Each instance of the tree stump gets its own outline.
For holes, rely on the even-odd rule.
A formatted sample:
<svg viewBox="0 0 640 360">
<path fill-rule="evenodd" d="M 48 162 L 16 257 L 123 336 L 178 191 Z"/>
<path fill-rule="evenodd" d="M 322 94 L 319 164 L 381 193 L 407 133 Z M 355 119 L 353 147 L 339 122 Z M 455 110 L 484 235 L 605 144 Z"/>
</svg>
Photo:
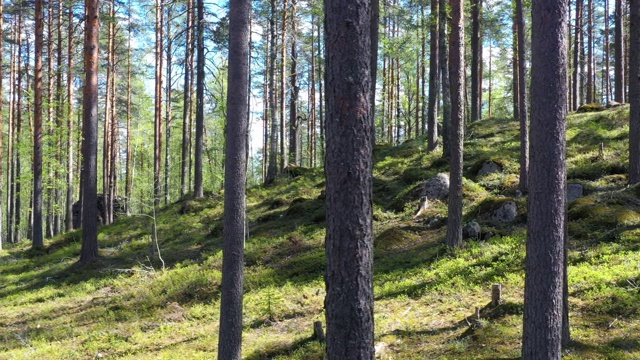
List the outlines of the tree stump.
<svg viewBox="0 0 640 360">
<path fill-rule="evenodd" d="M 325 335 L 323 330 L 323 326 L 321 321 L 315 321 L 313 327 L 313 338 L 318 341 L 320 342 L 324 342 L 325 340 Z"/>
<path fill-rule="evenodd" d="M 501 284 L 493 284 L 492 287 L 491 299 L 491 303 L 492 307 L 495 307 L 499 305 L 501 301 Z"/>
</svg>

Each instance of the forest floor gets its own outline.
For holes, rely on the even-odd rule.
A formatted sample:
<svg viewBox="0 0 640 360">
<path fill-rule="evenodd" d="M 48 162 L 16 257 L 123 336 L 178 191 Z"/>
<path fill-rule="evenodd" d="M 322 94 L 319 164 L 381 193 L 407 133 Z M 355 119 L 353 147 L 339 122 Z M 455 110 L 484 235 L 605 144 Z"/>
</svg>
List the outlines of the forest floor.
<svg viewBox="0 0 640 360">
<path fill-rule="evenodd" d="M 526 198 L 517 196 L 519 144 L 517 123 L 510 119 L 490 118 L 469 125 L 465 144 L 464 223 L 475 221 L 494 236 L 486 240 L 466 240 L 463 248 L 452 250 L 444 247 L 446 203 L 437 201 L 415 219 L 423 182 L 441 172 L 448 172 L 448 166 L 439 153 L 429 154 L 423 140 L 410 140 L 399 146 L 377 145 L 375 152 L 374 189 L 375 265 L 375 340 L 382 359 L 519 359 L 522 331 Z M 153 215 L 127 217 L 100 229 L 100 260 L 86 267 L 78 266 L 81 232 L 73 231 L 48 241 L 46 251 L 32 251 L 26 242 L 0 251 L 0 359 L 214 359 L 216 355 L 219 312 L 223 194 L 217 192 L 202 199 L 183 199 L 157 212 L 158 244 L 165 268 L 152 244 Z M 602 112 L 570 115 L 568 131 L 568 182 L 583 185 L 585 196 L 569 204 L 569 282 L 572 343 L 564 352 L 566 359 L 640 359 L 640 186 L 627 187 L 628 131 L 628 106 Z M 313 321 L 324 320 L 324 182 L 322 169 L 294 168 L 270 187 L 255 187 L 248 191 L 249 238 L 245 247 L 244 359 L 323 359 L 323 345 L 312 338 Z M 506 201 L 514 201 L 519 212 L 514 222 L 503 224 L 492 219 L 492 213 Z M 503 171 L 481 177 L 476 174 L 486 160 L 499 164 Z M 503 301 L 498 307 L 489 307 L 492 284 L 501 284 Z M 480 319 L 475 318 L 476 308 L 480 308 Z"/>
</svg>

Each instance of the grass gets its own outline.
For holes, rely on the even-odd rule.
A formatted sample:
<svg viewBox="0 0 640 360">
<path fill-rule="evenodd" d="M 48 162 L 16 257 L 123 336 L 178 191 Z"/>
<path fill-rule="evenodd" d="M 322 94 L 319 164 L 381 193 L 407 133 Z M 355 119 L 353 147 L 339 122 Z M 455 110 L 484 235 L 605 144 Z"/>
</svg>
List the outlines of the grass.
<svg viewBox="0 0 640 360">
<path fill-rule="evenodd" d="M 375 344 L 386 349 L 384 359 L 517 359 L 520 354 L 523 301 L 526 198 L 516 197 L 519 152 L 517 123 L 510 119 L 491 118 L 470 124 L 466 141 L 464 195 L 465 222 L 475 221 L 494 236 L 484 241 L 467 241 L 461 250 L 444 247 L 447 202 L 435 201 L 418 218 L 414 218 L 423 180 L 449 170 L 440 153 L 428 153 L 422 138 L 398 146 L 378 145 L 374 154 Z M 9 246 L 0 256 L 0 359 L 211 359 L 216 358 L 222 254 L 222 194 L 210 194 L 202 199 L 183 199 L 157 212 L 159 243 L 166 271 L 151 247 L 152 218 L 143 214 L 125 218 L 100 230 L 100 260 L 84 268 L 77 265 L 82 233 L 74 231 L 47 241 L 47 251 L 32 251 L 26 243 Z M 569 182 L 583 184 L 586 196 L 569 205 L 569 290 L 573 342 L 565 351 L 566 359 L 640 359 L 640 186 L 628 187 L 626 175 L 628 106 L 600 112 L 576 114 L 569 116 L 568 143 Z M 245 247 L 244 359 L 323 359 L 324 345 L 312 339 L 313 321 L 324 320 L 324 182 L 322 169 L 295 168 L 268 187 L 255 187 L 248 191 L 249 238 Z M 510 224 L 492 223 L 491 214 L 505 201 L 514 201 L 519 211 L 516 221 Z M 493 283 L 502 284 L 504 302 L 494 309 L 488 306 Z M 476 173 L 487 160 L 499 164 L 503 172 L 485 176 Z M 482 318 L 474 319 L 477 307 Z"/>
</svg>

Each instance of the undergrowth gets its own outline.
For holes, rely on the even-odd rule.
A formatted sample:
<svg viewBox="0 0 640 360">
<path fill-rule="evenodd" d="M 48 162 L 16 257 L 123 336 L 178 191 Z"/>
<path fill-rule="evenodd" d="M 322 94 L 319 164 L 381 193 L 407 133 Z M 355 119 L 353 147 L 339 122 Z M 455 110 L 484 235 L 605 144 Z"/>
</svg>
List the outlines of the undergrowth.
<svg viewBox="0 0 640 360">
<path fill-rule="evenodd" d="M 439 152 L 428 153 L 424 139 L 414 139 L 398 146 L 377 145 L 374 155 L 375 342 L 384 352 L 380 358 L 407 359 L 517 359 L 520 354 L 523 302 L 526 197 L 518 195 L 518 124 L 511 119 L 488 118 L 469 125 L 465 144 L 464 221 L 480 223 L 485 240 L 467 240 L 462 249 L 448 249 L 444 244 L 447 201 L 433 201 L 421 215 L 415 218 L 423 182 L 439 173 L 448 173 L 448 163 Z M 0 254 L 0 359 L 209 359 L 216 358 L 222 254 L 222 194 L 210 194 L 202 199 L 185 198 L 157 212 L 158 240 L 168 270 L 164 271 L 151 245 L 152 218 L 143 214 L 132 216 L 100 229 L 100 260 L 83 268 L 77 265 L 82 234 L 76 230 L 47 241 L 46 251 L 32 251 L 26 243 L 10 246 Z M 566 359 L 640 359 L 640 187 L 627 187 L 628 106 L 601 112 L 570 115 L 568 130 L 568 182 L 583 185 L 585 196 L 569 204 L 569 290 L 573 342 L 565 351 Z M 323 359 L 324 345 L 312 338 L 312 323 L 324 319 L 324 181 L 322 169 L 293 168 L 270 186 L 248 189 L 249 238 L 245 245 L 244 359 Z M 515 202 L 518 214 L 514 223 L 493 222 L 492 213 L 506 202 Z M 502 284 L 503 302 L 496 307 L 489 306 L 491 285 Z M 498 164 L 501 172 L 480 176 L 477 172 L 487 162 Z"/>
</svg>

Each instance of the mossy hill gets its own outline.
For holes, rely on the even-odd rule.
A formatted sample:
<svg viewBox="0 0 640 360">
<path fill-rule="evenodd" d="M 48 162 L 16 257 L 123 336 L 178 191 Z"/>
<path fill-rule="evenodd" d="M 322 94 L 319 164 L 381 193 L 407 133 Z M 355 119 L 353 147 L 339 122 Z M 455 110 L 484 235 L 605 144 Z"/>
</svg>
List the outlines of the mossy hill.
<svg viewBox="0 0 640 360">
<path fill-rule="evenodd" d="M 523 269 L 527 197 L 517 197 L 519 140 L 517 123 L 511 119 L 490 118 L 469 125 L 465 145 L 464 222 L 476 221 L 495 236 L 483 241 L 467 240 L 463 249 L 450 250 L 444 246 L 446 203 L 435 201 L 414 220 L 423 181 L 449 168 L 439 153 L 427 153 L 424 140 L 412 140 L 398 146 L 378 145 L 375 150 L 374 188 L 375 248 L 375 338 L 383 359 L 516 359 L 520 355 L 523 303 Z M 159 247 L 166 271 L 151 243 L 153 217 L 148 214 L 128 217 L 99 230 L 101 260 L 84 268 L 77 265 L 81 235 L 77 230 L 48 241 L 46 251 L 31 251 L 26 243 L 0 251 L 0 359 L 212 359 L 216 357 L 220 291 L 222 194 L 216 193 L 201 199 L 183 199 L 157 212 Z M 567 359 L 639 359 L 640 351 L 640 187 L 627 187 L 628 106 L 600 112 L 570 115 L 567 137 L 569 182 L 583 185 L 585 196 L 569 204 L 569 288 L 573 344 L 564 352 Z M 324 320 L 324 182 L 322 170 L 297 168 L 279 178 L 274 186 L 252 188 L 248 192 L 249 239 L 246 244 L 246 270 L 243 356 L 248 359 L 323 359 L 323 345 L 311 338 L 313 321 Z M 493 222 L 491 215 L 504 201 L 515 201 L 519 211 L 514 223 Z M 488 307 L 491 284 L 502 283 L 504 302 L 496 308 Z M 484 176 L 476 176 L 485 161 L 495 162 L 503 171 Z M 476 307 L 480 309 L 481 319 L 475 319 Z"/>
</svg>

